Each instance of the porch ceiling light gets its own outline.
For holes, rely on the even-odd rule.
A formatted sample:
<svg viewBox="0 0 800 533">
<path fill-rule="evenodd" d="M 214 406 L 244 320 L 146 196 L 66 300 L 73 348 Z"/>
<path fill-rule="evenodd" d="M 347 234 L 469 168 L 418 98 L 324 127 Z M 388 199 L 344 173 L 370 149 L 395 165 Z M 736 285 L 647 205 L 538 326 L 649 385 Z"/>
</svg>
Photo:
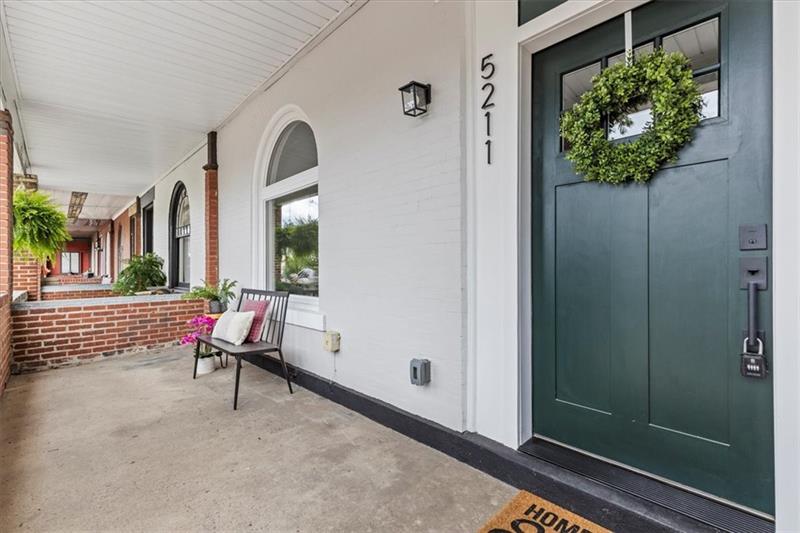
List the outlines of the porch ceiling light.
<svg viewBox="0 0 800 533">
<path fill-rule="evenodd" d="M 431 85 L 413 81 L 399 88 L 401 94 L 403 107 L 403 111 L 405 115 L 414 117 L 419 116 L 427 112 L 431 99 Z"/>
</svg>

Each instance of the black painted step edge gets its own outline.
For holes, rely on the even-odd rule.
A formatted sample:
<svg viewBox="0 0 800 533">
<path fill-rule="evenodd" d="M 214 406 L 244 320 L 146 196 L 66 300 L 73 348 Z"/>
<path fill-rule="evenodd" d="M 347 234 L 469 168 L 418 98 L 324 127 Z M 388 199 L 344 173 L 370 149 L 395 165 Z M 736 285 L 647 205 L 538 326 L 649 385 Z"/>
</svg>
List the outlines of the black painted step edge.
<svg viewBox="0 0 800 533">
<path fill-rule="evenodd" d="M 776 530 L 773 523 L 765 519 L 738 509 L 646 476 L 543 440 L 534 438 L 520 446 L 521 451 L 586 477 L 686 515 L 723 531 L 757 533 L 771 533 Z"/>
<path fill-rule="evenodd" d="M 517 488 L 532 491 L 538 495 L 606 527 L 625 532 L 694 531 L 704 532 L 721 530 L 684 514 L 566 469 L 550 462 L 510 448 L 477 434 L 457 432 L 386 403 L 324 379 L 310 372 L 289 366 L 294 382 L 306 389 L 343 406 L 410 438 L 437 450 Z M 249 362 L 279 376 L 283 376 L 280 364 L 273 359 L 255 356 L 244 358 Z M 239 396 L 240 409 L 246 409 L 247 387 L 242 387 Z"/>
</svg>

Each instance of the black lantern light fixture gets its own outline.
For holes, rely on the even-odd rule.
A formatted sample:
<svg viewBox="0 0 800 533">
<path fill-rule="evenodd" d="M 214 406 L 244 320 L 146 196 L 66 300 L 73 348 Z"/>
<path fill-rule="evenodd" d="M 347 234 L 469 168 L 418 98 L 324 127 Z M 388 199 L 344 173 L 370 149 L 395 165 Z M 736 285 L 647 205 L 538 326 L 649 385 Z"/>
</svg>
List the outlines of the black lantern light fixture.
<svg viewBox="0 0 800 533">
<path fill-rule="evenodd" d="M 102 240 L 98 237 L 95 242 L 95 244 L 94 248 L 97 252 L 101 252 L 103 251 L 101 241 Z"/>
<path fill-rule="evenodd" d="M 402 97 L 403 111 L 405 115 L 414 117 L 422 115 L 426 113 L 431 100 L 431 85 L 413 81 L 399 88 Z"/>
</svg>

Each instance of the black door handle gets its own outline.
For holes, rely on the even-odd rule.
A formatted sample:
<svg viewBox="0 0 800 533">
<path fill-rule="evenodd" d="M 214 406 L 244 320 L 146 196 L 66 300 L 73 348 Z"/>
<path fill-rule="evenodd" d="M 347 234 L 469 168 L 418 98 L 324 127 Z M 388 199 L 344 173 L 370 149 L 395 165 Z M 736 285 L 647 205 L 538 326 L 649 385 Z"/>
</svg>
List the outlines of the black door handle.
<svg viewBox="0 0 800 533">
<path fill-rule="evenodd" d="M 755 351 L 758 347 L 757 317 L 758 297 L 758 282 L 750 280 L 747 284 L 747 347 L 748 351 Z"/>
</svg>

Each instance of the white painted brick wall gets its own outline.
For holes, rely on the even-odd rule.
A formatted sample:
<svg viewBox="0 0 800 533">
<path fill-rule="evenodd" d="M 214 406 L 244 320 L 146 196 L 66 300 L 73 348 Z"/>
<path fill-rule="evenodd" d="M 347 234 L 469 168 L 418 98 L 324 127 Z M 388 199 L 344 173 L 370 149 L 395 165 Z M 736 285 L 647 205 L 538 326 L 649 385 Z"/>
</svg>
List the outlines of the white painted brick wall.
<svg viewBox="0 0 800 533">
<path fill-rule="evenodd" d="M 204 171 L 202 167 L 206 162 L 206 149 L 203 147 L 156 184 L 153 211 L 154 222 L 153 251 L 165 260 L 165 272 L 169 274 L 169 216 L 171 199 L 174 188 L 178 181 L 182 181 L 186 188 L 190 204 L 191 235 L 190 248 L 190 277 L 192 286 L 203 284 L 201 280 L 205 277 L 205 219 L 204 215 L 205 191 Z"/>
<path fill-rule="evenodd" d="M 296 104 L 308 115 L 318 143 L 320 208 L 320 307 L 329 328 L 342 332 L 342 350 L 335 356 L 321 350 L 321 333 L 289 325 L 286 340 L 287 359 L 314 373 L 452 428 L 463 429 L 463 307 L 462 126 L 464 31 L 464 8 L 460 2 L 370 2 L 294 67 L 286 76 L 243 110 L 219 132 L 220 247 L 221 275 L 250 284 L 252 251 L 251 188 L 258 145 L 269 119 L 285 104 Z M 403 116 L 398 87 L 413 79 L 433 84 L 431 113 L 416 119 Z M 427 388 L 409 384 L 408 365 L 411 357 L 431 358 L 433 381 Z"/>
</svg>

